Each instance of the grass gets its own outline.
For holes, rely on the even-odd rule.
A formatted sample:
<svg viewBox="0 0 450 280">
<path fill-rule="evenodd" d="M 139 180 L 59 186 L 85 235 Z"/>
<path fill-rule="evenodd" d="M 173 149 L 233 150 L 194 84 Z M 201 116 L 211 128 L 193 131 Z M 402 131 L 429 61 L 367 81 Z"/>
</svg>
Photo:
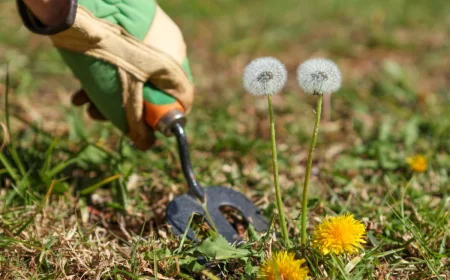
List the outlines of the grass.
<svg viewBox="0 0 450 280">
<path fill-rule="evenodd" d="M 297 257 L 306 257 L 312 279 L 448 279 L 450 275 L 450 173 L 450 89 L 448 58 L 450 54 L 450 2 L 434 0 L 425 2 L 417 0 L 375 1 L 258 1 L 189 1 L 173 0 L 160 3 L 182 28 L 188 44 L 192 70 L 196 79 L 196 100 L 187 127 L 194 168 L 200 182 L 206 185 L 225 185 L 241 191 L 261 208 L 270 221 L 275 208 L 271 172 L 270 130 L 265 100 L 257 100 L 243 92 L 240 78 L 246 63 L 256 57 L 270 54 L 285 62 L 290 74 L 287 90 L 273 99 L 276 122 L 280 179 L 290 235 Z M 186 191 L 174 140 L 160 136 L 156 147 L 147 153 L 135 151 L 111 124 L 93 122 L 81 111 L 70 106 L 70 96 L 79 86 L 46 39 L 30 34 L 23 28 L 15 15 L 15 1 L 0 1 L 0 108 L 5 108 L 5 94 L 9 88 L 10 142 L 0 155 L 0 279 L 155 279 L 251 279 L 269 252 L 282 247 L 272 236 L 261 236 L 249 230 L 250 242 L 237 249 L 211 237 L 197 247 L 172 235 L 164 221 L 165 207 L 173 197 Z M 368 233 L 364 253 L 350 258 L 323 258 L 314 250 L 300 248 L 300 204 L 298 191 L 303 181 L 313 122 L 311 118 L 316 99 L 299 93 L 293 74 L 299 63 L 312 56 L 325 56 L 336 61 L 343 73 L 344 87 L 332 97 L 331 120 L 322 122 L 318 136 L 310 183 L 308 234 L 324 216 L 350 212 L 365 223 Z M 406 163 L 406 157 L 424 153 L 430 162 L 427 171 L 413 177 Z M 6 86 L 6 63 L 9 67 L 10 84 Z M 2 109 L 0 122 L 7 124 L 7 116 Z"/>
</svg>

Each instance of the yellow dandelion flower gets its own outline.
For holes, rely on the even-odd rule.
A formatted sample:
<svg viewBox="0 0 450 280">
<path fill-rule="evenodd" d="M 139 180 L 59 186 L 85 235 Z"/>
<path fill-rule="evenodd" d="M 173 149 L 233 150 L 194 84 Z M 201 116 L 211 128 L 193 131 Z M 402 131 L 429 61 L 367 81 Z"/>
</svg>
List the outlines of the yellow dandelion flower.
<svg viewBox="0 0 450 280">
<path fill-rule="evenodd" d="M 307 267 L 301 267 L 306 261 L 305 259 L 295 260 L 295 253 L 290 253 L 286 251 L 281 251 L 276 253 L 272 257 L 267 259 L 260 268 L 258 279 L 267 280 L 273 280 L 277 279 L 288 280 L 300 280 L 307 279 L 307 275 L 309 271 Z"/>
<path fill-rule="evenodd" d="M 415 173 L 420 173 L 424 172 L 427 168 L 427 160 L 424 156 L 420 155 L 415 155 L 415 156 L 407 158 L 407 160 L 406 160 L 410 167 L 412 171 L 417 172 Z"/>
<path fill-rule="evenodd" d="M 337 217 L 327 217 L 315 228 L 313 240 L 313 246 L 319 249 L 320 252 L 324 255 L 331 253 L 338 255 L 346 253 L 353 253 L 357 252 L 359 248 L 362 248 L 362 243 L 366 243 L 363 238 L 365 234 L 365 228 L 362 222 L 354 219 L 353 215 L 349 214 L 345 214 Z"/>
</svg>

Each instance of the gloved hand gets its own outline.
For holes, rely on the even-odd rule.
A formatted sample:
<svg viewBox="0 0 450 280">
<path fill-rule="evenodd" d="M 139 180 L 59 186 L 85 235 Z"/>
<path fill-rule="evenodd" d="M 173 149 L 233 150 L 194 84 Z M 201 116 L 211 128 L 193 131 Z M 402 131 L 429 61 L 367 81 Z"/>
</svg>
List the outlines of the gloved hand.
<svg viewBox="0 0 450 280">
<path fill-rule="evenodd" d="M 186 55 L 186 47 L 180 30 L 153 0 L 140 1 L 130 0 L 77 0 L 70 0 L 70 8 L 60 24 L 43 24 L 43 18 L 38 19 L 29 9 L 34 7 L 28 3 L 33 0 L 17 0 L 19 12 L 25 25 L 33 32 L 48 35 L 60 52 L 62 57 L 84 87 L 73 96 L 73 103 L 78 106 L 89 103 L 88 113 L 95 119 L 107 119 L 129 136 L 137 148 L 144 150 L 150 148 L 155 140 L 152 128 L 145 123 L 145 115 L 154 110 L 160 110 L 166 104 L 181 104 L 180 110 L 186 113 L 190 111 L 193 100 L 193 92 L 192 79 Z M 29 5 L 28 8 L 22 1 Z"/>
</svg>

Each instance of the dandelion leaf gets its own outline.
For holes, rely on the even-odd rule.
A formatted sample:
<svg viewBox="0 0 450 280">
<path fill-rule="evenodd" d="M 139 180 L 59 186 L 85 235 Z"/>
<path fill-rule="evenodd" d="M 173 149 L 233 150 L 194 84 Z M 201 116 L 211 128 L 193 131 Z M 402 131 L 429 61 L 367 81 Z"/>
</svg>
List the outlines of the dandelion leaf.
<svg viewBox="0 0 450 280">
<path fill-rule="evenodd" d="M 212 259 L 218 260 L 222 260 L 236 258 L 245 258 L 250 255 L 250 251 L 246 249 L 238 248 L 231 246 L 225 238 L 220 235 L 211 237 L 208 238 L 198 247 L 197 251 L 201 253 L 205 256 Z"/>
<path fill-rule="evenodd" d="M 179 260 L 180 265 L 187 269 L 188 271 L 193 272 L 199 272 L 204 269 L 204 266 L 200 264 L 197 260 L 197 257 L 192 256 L 188 256 L 184 258 Z"/>
</svg>

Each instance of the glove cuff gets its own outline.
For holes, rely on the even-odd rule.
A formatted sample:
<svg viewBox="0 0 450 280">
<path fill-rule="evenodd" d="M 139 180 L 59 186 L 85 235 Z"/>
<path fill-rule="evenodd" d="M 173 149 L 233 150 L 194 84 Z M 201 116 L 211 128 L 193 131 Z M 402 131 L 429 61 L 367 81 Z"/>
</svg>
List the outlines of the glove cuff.
<svg viewBox="0 0 450 280">
<path fill-rule="evenodd" d="M 70 0 L 70 8 L 68 13 L 64 20 L 56 26 L 50 27 L 44 25 L 28 8 L 22 0 L 16 0 L 17 8 L 20 16 L 24 24 L 31 32 L 42 35 L 53 35 L 68 29 L 72 26 L 75 20 L 76 15 L 77 11 L 77 6 L 78 0 Z"/>
</svg>

